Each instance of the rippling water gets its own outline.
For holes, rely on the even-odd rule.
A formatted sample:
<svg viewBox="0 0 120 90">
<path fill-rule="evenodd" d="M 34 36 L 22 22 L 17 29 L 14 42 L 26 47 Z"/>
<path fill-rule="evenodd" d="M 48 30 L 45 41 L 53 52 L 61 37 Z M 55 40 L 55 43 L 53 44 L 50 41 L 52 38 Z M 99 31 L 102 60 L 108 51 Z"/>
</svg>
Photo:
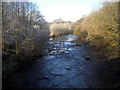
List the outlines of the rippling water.
<svg viewBox="0 0 120 90">
<path fill-rule="evenodd" d="M 64 41 L 74 41 L 79 39 L 79 37 L 74 35 L 63 35 L 58 37 L 52 38 L 49 39 L 51 40 Z"/>
<path fill-rule="evenodd" d="M 43 58 L 38 58 L 32 65 L 25 69 L 19 70 L 13 73 L 8 79 L 4 81 L 3 87 L 5 88 L 7 87 L 12 88 L 10 87 L 17 88 L 60 88 L 89 88 L 91 87 L 96 88 L 109 87 L 113 87 L 113 82 L 111 81 L 112 77 L 111 75 L 112 75 L 108 68 L 103 64 L 98 62 L 93 61 L 92 58 L 90 60 L 86 60 L 84 55 L 86 54 L 85 51 L 86 50 L 82 47 L 85 45 L 76 45 L 76 41 L 80 39 L 79 38 L 78 36 L 70 35 L 63 35 L 65 36 L 54 37 L 56 38 L 51 38 L 50 41 L 48 41 L 46 49 L 46 53 Z"/>
<path fill-rule="evenodd" d="M 54 37 L 54 38 L 50 38 L 50 40 L 53 40 L 53 41 L 64 41 L 64 46 L 63 47 L 66 45 L 74 45 L 74 44 L 81 44 L 83 47 L 85 52 L 86 52 L 87 55 L 89 55 L 90 57 L 93 58 L 95 61 L 100 61 L 100 62 L 103 62 L 107 60 L 107 58 L 103 57 L 103 55 L 99 55 L 99 53 L 102 53 L 102 52 L 98 52 L 98 51 L 97 52 L 95 46 L 92 45 L 92 44 L 89 43 L 89 44 L 85 44 L 85 42 L 82 42 L 82 41 L 81 42 L 79 36 L 73 35 L 70 34 L 70 35 L 62 35 L 62 36 Z M 70 47 L 69 49 L 71 49 Z M 60 45 L 58 44 L 58 45 Z M 85 45 L 84 44 L 85 44 Z"/>
</svg>

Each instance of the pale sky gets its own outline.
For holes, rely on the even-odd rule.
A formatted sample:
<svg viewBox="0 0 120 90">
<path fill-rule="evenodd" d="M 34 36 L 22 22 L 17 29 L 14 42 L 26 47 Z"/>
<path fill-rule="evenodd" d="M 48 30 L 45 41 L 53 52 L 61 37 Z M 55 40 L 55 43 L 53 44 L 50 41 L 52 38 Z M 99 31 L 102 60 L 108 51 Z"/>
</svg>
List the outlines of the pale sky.
<svg viewBox="0 0 120 90">
<path fill-rule="evenodd" d="M 55 19 L 59 19 L 60 18 L 64 20 L 65 21 L 70 21 L 74 22 L 82 17 L 82 16 L 87 15 L 92 11 L 97 9 L 97 8 L 101 7 L 101 4 L 103 0 L 5 0 L 8 1 L 32 1 L 36 3 L 39 7 L 39 9 L 41 13 L 44 17 L 46 21 L 51 22 L 55 20 Z"/>
<path fill-rule="evenodd" d="M 42 15 L 44 15 L 44 18 L 49 22 L 51 22 L 55 20 L 55 19 L 59 19 L 60 18 L 64 20 L 65 21 L 73 21 L 73 22 L 79 19 L 84 15 L 88 15 L 91 11 L 96 9 L 100 7 L 101 5 L 101 0 L 35 0 L 37 3 L 39 7 L 39 11 L 40 10 Z"/>
</svg>

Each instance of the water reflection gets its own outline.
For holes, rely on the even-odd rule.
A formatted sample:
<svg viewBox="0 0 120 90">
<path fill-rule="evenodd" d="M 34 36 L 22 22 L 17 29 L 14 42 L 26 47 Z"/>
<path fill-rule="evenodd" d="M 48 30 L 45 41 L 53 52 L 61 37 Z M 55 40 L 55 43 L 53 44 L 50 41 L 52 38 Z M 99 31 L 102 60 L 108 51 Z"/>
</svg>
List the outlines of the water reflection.
<svg viewBox="0 0 120 90">
<path fill-rule="evenodd" d="M 74 35 L 63 35 L 58 37 L 52 38 L 50 38 L 50 40 L 63 41 L 74 41 L 79 39 L 79 37 Z"/>
</svg>

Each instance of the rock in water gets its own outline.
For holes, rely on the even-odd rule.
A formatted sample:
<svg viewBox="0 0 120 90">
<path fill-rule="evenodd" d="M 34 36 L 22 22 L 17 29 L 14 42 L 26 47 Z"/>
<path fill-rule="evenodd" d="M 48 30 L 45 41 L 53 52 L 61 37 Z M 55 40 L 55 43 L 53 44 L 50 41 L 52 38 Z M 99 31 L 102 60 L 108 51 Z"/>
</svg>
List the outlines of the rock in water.
<svg viewBox="0 0 120 90">
<path fill-rule="evenodd" d="M 64 50 L 59 50 L 60 53 L 64 53 Z"/>
<path fill-rule="evenodd" d="M 86 61 L 87 60 L 90 60 L 90 57 L 89 56 L 85 56 Z"/>
<path fill-rule="evenodd" d="M 81 44 L 76 44 L 76 46 L 81 46 Z"/>
</svg>

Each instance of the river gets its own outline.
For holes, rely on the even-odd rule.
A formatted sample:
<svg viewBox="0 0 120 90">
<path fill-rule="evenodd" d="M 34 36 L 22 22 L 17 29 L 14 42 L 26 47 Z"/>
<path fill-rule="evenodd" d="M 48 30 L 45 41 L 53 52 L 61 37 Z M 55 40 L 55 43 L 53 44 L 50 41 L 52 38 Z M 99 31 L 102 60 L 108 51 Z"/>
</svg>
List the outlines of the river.
<svg viewBox="0 0 120 90">
<path fill-rule="evenodd" d="M 3 88 L 101 88 L 114 87 L 113 79 L 114 75 L 112 72 L 105 64 L 92 60 L 92 58 L 88 56 L 87 55 L 84 48 L 84 45 L 79 44 L 81 43 L 76 43 L 79 38 L 77 36 L 71 35 L 64 35 L 66 36 L 61 36 L 53 38 L 49 38 L 51 39 L 47 42 L 47 46 L 45 50 L 44 55 L 42 58 L 39 58 L 26 68 L 18 70 L 13 73 L 7 77 L 7 79 L 3 81 Z"/>
</svg>

